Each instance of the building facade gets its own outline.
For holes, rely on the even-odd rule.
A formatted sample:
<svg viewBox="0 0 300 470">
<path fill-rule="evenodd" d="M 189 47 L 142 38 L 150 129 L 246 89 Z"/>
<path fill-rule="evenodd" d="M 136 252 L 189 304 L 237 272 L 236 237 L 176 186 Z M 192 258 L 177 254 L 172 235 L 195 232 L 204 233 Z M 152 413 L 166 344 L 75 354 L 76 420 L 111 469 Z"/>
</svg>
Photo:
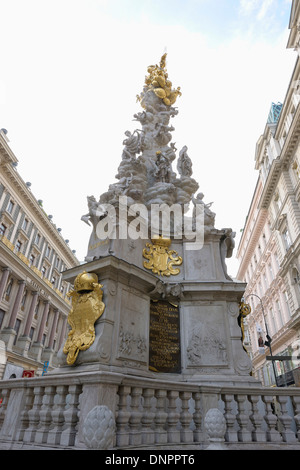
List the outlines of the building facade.
<svg viewBox="0 0 300 470">
<path fill-rule="evenodd" d="M 43 374 L 55 366 L 55 354 L 61 346 L 67 334 L 67 316 L 70 309 L 70 303 L 66 295 L 70 286 L 62 280 L 61 272 L 79 264 L 74 252 L 70 248 L 51 219 L 42 208 L 42 201 L 37 201 L 30 189 L 30 183 L 25 183 L 17 171 L 18 162 L 9 145 L 6 131 L 1 128 L 0 135 L 0 379 Z"/>
<path fill-rule="evenodd" d="M 300 139 L 300 63 L 299 59 L 300 49 L 299 37 L 300 13 L 299 2 L 293 0 L 290 21 L 290 32 L 288 47 L 299 50 L 292 76 L 283 103 L 272 104 L 265 128 L 256 145 L 255 160 L 255 167 L 259 175 L 237 252 L 237 257 L 240 263 L 237 278 L 248 283 L 244 301 L 251 305 L 251 314 L 246 318 L 247 328 L 246 337 L 248 349 L 252 357 L 253 372 L 266 386 L 273 385 L 283 386 L 296 384 L 300 385 L 299 379 L 300 331 Z M 267 336 L 271 338 L 270 349 L 265 343 L 269 340 Z"/>
</svg>

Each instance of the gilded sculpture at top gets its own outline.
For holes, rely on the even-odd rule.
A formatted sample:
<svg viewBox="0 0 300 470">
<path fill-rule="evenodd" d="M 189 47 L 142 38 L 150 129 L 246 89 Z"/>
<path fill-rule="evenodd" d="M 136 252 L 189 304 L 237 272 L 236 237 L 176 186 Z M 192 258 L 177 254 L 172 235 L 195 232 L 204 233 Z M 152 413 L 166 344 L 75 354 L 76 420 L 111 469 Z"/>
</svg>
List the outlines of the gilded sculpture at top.
<svg viewBox="0 0 300 470">
<path fill-rule="evenodd" d="M 67 356 L 67 364 L 72 365 L 76 361 L 79 351 L 87 350 L 93 343 L 95 339 L 95 329 L 94 324 L 100 317 L 104 311 L 105 305 L 102 300 L 103 294 L 102 285 L 98 283 L 98 275 L 84 271 L 75 278 L 74 289 L 69 292 L 68 296 L 72 298 L 72 307 L 68 316 L 68 322 L 71 327 L 68 337 L 64 346 L 63 351 Z"/>
<path fill-rule="evenodd" d="M 160 65 L 152 65 L 148 67 L 148 75 L 145 79 L 145 84 L 148 91 L 153 91 L 157 97 L 161 99 L 167 106 L 172 106 L 176 101 L 177 97 L 181 95 L 180 86 L 176 89 L 172 89 L 172 82 L 169 80 L 168 75 L 166 68 L 166 58 L 167 54 L 166 53 L 161 57 Z M 142 102 L 142 97 L 138 95 L 138 99 Z"/>
</svg>

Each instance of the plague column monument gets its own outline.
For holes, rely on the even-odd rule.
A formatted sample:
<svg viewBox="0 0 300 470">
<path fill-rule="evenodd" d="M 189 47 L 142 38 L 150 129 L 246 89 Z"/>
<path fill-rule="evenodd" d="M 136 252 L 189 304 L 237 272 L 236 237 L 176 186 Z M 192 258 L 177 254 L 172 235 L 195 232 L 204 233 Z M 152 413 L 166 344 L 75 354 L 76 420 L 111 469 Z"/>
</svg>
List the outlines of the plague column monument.
<svg viewBox="0 0 300 470">
<path fill-rule="evenodd" d="M 179 113 L 174 104 L 181 94 L 180 87 L 174 89 L 166 71 L 166 53 L 158 65 L 148 67 L 143 92 L 137 97 L 142 109 L 134 115 L 134 120 L 140 123 L 139 129 L 125 132 L 124 146 L 116 177 L 117 182 L 111 184 L 98 200 L 93 196 L 88 197 L 88 213 L 81 217 L 92 229 L 85 264 L 64 273 L 64 278 L 75 285 L 71 293 L 72 307 L 69 317 L 70 330 L 68 339 L 60 353 L 60 366 L 54 373 L 94 371 L 104 371 L 174 381 L 192 382 L 201 385 L 252 385 L 257 382 L 251 377 L 251 362 L 243 348 L 241 339 L 240 304 L 245 285 L 230 278 L 227 272 L 225 259 L 231 256 L 234 245 L 234 234 L 230 228 L 215 229 L 215 216 L 192 175 L 192 162 L 185 145 L 178 153 L 172 138 L 173 126 L 170 121 Z M 176 173 L 173 166 L 177 158 Z"/>
<path fill-rule="evenodd" d="M 191 159 L 185 145 L 178 153 L 172 141 L 173 126 L 170 121 L 178 114 L 175 104 L 181 93 L 180 88 L 173 88 L 166 69 L 166 54 L 158 65 L 149 66 L 144 86 L 138 100 L 142 108 L 133 118 L 140 123 L 137 130 L 125 132 L 124 146 L 115 181 L 98 199 L 88 196 L 88 211 L 81 219 L 91 227 L 90 240 L 84 264 L 63 272 L 63 276 L 73 287 L 69 294 L 71 305 L 68 317 L 69 329 L 68 336 L 58 355 L 59 367 L 43 376 L 2 381 L 0 385 L 0 449 L 124 449 L 185 450 L 177 456 L 191 459 L 181 463 L 194 463 L 194 457 L 185 451 L 201 449 L 262 449 L 299 448 L 300 424 L 300 388 L 264 388 L 251 374 L 251 361 L 243 346 L 243 320 L 251 311 L 242 301 L 246 284 L 230 279 L 226 267 L 226 258 L 231 257 L 234 246 L 234 234 L 230 228 L 216 229 L 215 216 L 193 176 Z M 113 453 L 111 458 L 122 464 L 122 458 Z"/>
</svg>

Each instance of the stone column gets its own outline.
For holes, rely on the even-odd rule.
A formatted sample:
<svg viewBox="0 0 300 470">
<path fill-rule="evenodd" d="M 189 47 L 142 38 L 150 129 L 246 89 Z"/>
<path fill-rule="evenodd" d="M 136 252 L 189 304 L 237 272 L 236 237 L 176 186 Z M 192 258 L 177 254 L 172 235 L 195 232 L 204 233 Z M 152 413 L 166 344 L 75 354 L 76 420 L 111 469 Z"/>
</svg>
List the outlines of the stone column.
<svg viewBox="0 0 300 470">
<path fill-rule="evenodd" d="M 16 345 L 22 355 L 26 357 L 28 356 L 28 352 L 31 341 L 29 335 L 33 317 L 38 299 L 38 292 L 34 291 L 32 294 L 32 299 L 29 311 L 27 317 L 27 319 L 23 335 L 18 338 L 17 343 Z"/>
<path fill-rule="evenodd" d="M 46 301 L 41 322 L 37 339 L 37 343 L 41 343 L 42 341 L 42 339 L 48 314 L 50 305 L 49 301 Z"/>
<path fill-rule="evenodd" d="M 39 328 L 37 340 L 33 343 L 30 349 L 29 353 L 35 360 L 40 361 L 42 360 L 41 356 L 43 351 L 42 339 L 44 331 L 48 313 L 49 311 L 50 305 L 49 301 L 43 302 L 45 303 L 41 322 Z"/>
<path fill-rule="evenodd" d="M 20 281 L 19 282 L 19 288 L 17 294 L 12 311 L 11 313 L 9 322 L 8 327 L 9 328 L 13 329 L 14 327 L 17 315 L 20 305 L 23 295 L 26 284 L 27 283 L 23 280 L 22 280 Z"/>
<path fill-rule="evenodd" d="M 1 300 L 5 290 L 8 278 L 11 271 L 10 268 L 6 267 L 1 271 L 3 272 L 0 283 L 0 300 Z"/>
<path fill-rule="evenodd" d="M 52 349 L 54 337 L 56 329 L 59 316 L 59 312 L 60 311 L 56 310 L 54 316 L 54 318 L 52 324 L 51 331 L 48 343 L 48 347 Z"/>
<path fill-rule="evenodd" d="M 30 330 L 32 323 L 32 321 L 36 306 L 38 299 L 38 293 L 39 292 L 36 291 L 32 292 L 32 299 L 30 307 L 28 314 L 26 323 L 24 331 L 23 336 L 29 336 Z"/>
<path fill-rule="evenodd" d="M 67 324 L 67 318 L 66 316 L 63 320 L 63 324 L 61 329 L 61 333 L 60 335 L 58 349 L 60 349 L 65 340 L 65 335 Z"/>
</svg>

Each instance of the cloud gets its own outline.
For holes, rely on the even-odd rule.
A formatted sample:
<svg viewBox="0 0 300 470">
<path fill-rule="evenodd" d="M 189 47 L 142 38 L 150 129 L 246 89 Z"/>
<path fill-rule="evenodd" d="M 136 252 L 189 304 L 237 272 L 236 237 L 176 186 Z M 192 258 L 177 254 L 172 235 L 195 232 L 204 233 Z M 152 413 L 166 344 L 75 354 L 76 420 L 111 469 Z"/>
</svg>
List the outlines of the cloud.
<svg viewBox="0 0 300 470">
<path fill-rule="evenodd" d="M 261 0 L 240 0 L 240 13 L 245 15 L 252 14 L 252 13 L 257 7 L 261 2 Z"/>
<path fill-rule="evenodd" d="M 269 11 L 271 7 L 273 7 L 276 0 L 240 0 L 240 13 L 243 15 L 252 15 L 256 12 L 256 19 L 260 21 L 264 19 Z"/>
<path fill-rule="evenodd" d="M 274 4 L 274 0 L 264 0 L 262 3 L 262 4 L 257 15 L 257 19 L 261 21 L 262 20 L 263 20 L 269 11 L 270 9 Z"/>
</svg>

